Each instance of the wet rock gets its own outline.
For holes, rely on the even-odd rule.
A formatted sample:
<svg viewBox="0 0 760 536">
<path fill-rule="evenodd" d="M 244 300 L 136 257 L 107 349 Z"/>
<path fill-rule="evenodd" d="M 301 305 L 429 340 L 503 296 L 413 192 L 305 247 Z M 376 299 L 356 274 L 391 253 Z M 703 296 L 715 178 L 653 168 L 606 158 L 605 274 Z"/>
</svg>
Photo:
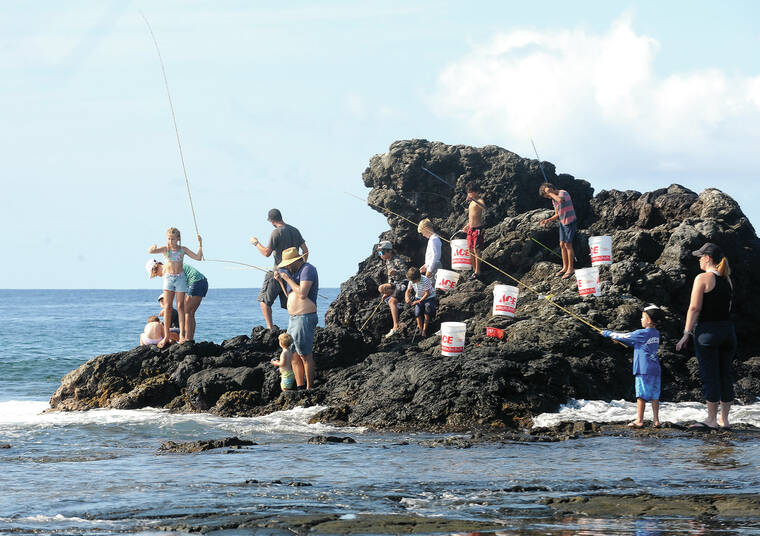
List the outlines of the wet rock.
<svg viewBox="0 0 760 536">
<path fill-rule="evenodd" d="M 7 443 L 0 443 L 0 449 L 8 449 L 12 448 L 11 444 Z"/>
<path fill-rule="evenodd" d="M 320 435 L 318 436 L 314 436 L 309 439 L 307 443 L 314 444 L 340 443 L 349 444 L 353 444 L 357 442 L 354 439 L 348 436 L 344 437 L 328 436 Z"/>
<path fill-rule="evenodd" d="M 217 440 L 205 440 L 186 442 L 179 442 L 169 441 L 162 444 L 157 451 L 159 453 L 180 453 L 184 454 L 202 452 L 215 449 L 224 448 L 239 448 L 245 446 L 252 446 L 257 444 L 253 441 L 240 439 L 236 437 L 231 437 Z"/>
<path fill-rule="evenodd" d="M 450 437 L 446 438 L 426 441 L 422 441 L 420 445 L 432 448 L 439 447 L 454 448 L 465 449 L 470 448 L 474 445 L 472 442 L 464 438 L 458 437 Z"/>
<path fill-rule="evenodd" d="M 698 495 L 694 494 L 659 496 L 644 493 L 640 494 L 612 495 L 608 494 L 590 495 L 543 499 L 541 503 L 560 513 L 570 513 L 598 517 L 644 516 L 651 517 L 682 516 L 692 518 L 705 516 L 709 517 L 755 519 L 760 518 L 760 494 L 738 494 Z"/>
<path fill-rule="evenodd" d="M 247 367 L 239 367 L 233 368 L 221 367 L 204 370 L 194 374 L 188 378 L 186 386 L 189 403 L 194 409 L 207 410 L 214 406 L 221 396 L 228 392 L 244 390 L 251 391 L 260 389 L 263 383 L 263 370 Z"/>
</svg>

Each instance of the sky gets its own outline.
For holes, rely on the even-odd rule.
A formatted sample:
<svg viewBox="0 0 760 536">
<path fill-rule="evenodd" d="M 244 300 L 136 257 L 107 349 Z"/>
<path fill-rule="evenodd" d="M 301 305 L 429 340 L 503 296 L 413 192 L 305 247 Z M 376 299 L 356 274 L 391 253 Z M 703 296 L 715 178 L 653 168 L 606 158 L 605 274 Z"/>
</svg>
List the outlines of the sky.
<svg viewBox="0 0 760 536">
<path fill-rule="evenodd" d="M 167 1 L 52 1 L 0 3 L 0 208 L 4 253 L 0 269 L 0 288 L 159 288 L 160 281 L 148 281 L 144 268 L 151 244 L 164 245 L 166 228 L 179 227 L 186 247 L 196 250 L 195 230 L 160 63 L 142 14 L 151 22 L 165 65 L 198 225 L 207 258 L 236 261 L 267 268 L 273 264 L 248 243 L 252 235 L 265 242 L 272 229 L 265 216 L 275 206 L 303 233 L 323 287 L 336 287 L 354 273 L 388 225 L 384 217 L 343 192 L 367 196 L 360 176 L 373 155 L 385 153 L 394 140 L 418 138 L 471 146 L 498 145 L 531 159 L 533 137 L 542 159 L 554 163 L 558 171 L 588 180 L 597 192 L 607 189 L 647 191 L 677 183 L 696 191 L 715 186 L 734 197 L 755 226 L 760 222 L 760 54 L 760 2 L 640 1 L 349 2 Z M 259 287 L 264 273 L 227 263 L 189 261 L 207 276 L 212 287 Z"/>
</svg>

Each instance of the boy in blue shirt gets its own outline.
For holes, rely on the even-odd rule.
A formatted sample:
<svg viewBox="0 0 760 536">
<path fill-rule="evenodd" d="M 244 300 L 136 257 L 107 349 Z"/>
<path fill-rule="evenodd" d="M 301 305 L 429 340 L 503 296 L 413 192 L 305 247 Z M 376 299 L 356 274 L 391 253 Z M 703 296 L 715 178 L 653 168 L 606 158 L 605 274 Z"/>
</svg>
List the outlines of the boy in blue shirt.
<svg viewBox="0 0 760 536">
<path fill-rule="evenodd" d="M 633 368 L 633 373 L 635 377 L 635 386 L 637 401 L 637 418 L 627 426 L 637 428 L 643 427 L 643 420 L 646 402 L 651 402 L 653 417 L 653 426 L 656 428 L 660 426 L 659 415 L 659 403 L 661 379 L 661 369 L 657 354 L 660 341 L 660 335 L 655 325 L 664 318 L 663 311 L 656 306 L 650 304 L 643 309 L 641 320 L 642 329 L 627 333 L 622 333 L 605 330 L 601 332 L 602 336 L 617 340 L 626 345 L 634 347 Z"/>
</svg>

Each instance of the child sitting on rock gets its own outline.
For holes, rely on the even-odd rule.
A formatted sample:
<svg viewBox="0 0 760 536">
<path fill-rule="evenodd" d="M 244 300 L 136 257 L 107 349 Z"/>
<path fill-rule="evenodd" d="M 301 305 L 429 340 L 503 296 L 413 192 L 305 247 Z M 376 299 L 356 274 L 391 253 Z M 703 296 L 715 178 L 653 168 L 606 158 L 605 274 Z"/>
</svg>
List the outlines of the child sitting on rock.
<svg viewBox="0 0 760 536">
<path fill-rule="evenodd" d="M 635 388 L 637 400 L 637 418 L 627 425 L 637 429 L 643 427 L 643 419 L 646 401 L 651 401 L 653 416 L 653 426 L 656 428 L 660 426 L 659 415 L 659 404 L 661 380 L 661 367 L 657 356 L 660 340 L 660 333 L 655 327 L 657 323 L 662 321 L 664 317 L 662 310 L 656 306 L 650 304 L 643 309 L 641 319 L 642 329 L 627 333 L 621 333 L 605 330 L 601 332 L 602 336 L 617 340 L 626 345 L 634 347 L 633 368 L 633 373 L 635 377 Z"/>
<path fill-rule="evenodd" d="M 163 340 L 164 328 L 160 322 L 158 316 L 153 315 L 148 318 L 143 333 L 140 334 L 140 345 L 152 345 L 157 344 Z"/>
<path fill-rule="evenodd" d="M 293 372 L 291 363 L 292 359 L 292 354 L 291 347 L 293 343 L 293 339 L 291 335 L 287 333 L 281 333 L 278 338 L 279 345 L 282 349 L 279 360 L 274 359 L 270 360 L 271 364 L 279 367 L 281 378 L 281 387 L 282 391 L 294 390 L 296 388 L 295 381 L 295 377 Z"/>
<path fill-rule="evenodd" d="M 407 271 L 407 276 L 409 283 L 405 295 L 405 302 L 414 306 L 414 314 L 417 320 L 418 328 L 422 335 L 422 337 L 426 337 L 430 320 L 435 316 L 437 305 L 435 290 L 430 279 L 420 273 L 419 268 L 413 267 Z M 413 290 L 415 294 L 415 298 L 413 302 L 411 294 Z M 423 314 L 424 316 L 424 325 L 423 322 Z"/>
<path fill-rule="evenodd" d="M 391 330 L 383 336 L 387 338 L 391 337 L 400 330 L 399 317 L 400 300 L 404 299 L 407 282 L 404 277 L 407 270 L 407 266 L 396 254 L 390 241 L 384 240 L 379 243 L 377 249 L 379 257 L 385 262 L 387 274 L 388 282 L 379 285 L 378 291 L 381 295 L 383 300 L 388 306 L 390 310 L 393 323 Z"/>
</svg>

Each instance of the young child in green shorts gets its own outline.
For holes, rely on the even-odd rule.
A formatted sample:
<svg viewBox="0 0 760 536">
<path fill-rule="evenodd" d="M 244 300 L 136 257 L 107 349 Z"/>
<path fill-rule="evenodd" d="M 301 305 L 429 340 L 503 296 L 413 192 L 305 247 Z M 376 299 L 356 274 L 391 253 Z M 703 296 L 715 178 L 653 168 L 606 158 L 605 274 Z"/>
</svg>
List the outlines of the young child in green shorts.
<svg viewBox="0 0 760 536">
<path fill-rule="evenodd" d="M 270 360 L 271 364 L 279 367 L 281 378 L 281 387 L 282 391 L 294 390 L 296 386 L 295 383 L 295 377 L 293 372 L 291 363 L 292 357 L 291 345 L 293 344 L 293 339 L 291 335 L 287 333 L 281 333 L 277 339 L 282 350 L 280 354 L 279 360 L 274 359 Z"/>
</svg>

